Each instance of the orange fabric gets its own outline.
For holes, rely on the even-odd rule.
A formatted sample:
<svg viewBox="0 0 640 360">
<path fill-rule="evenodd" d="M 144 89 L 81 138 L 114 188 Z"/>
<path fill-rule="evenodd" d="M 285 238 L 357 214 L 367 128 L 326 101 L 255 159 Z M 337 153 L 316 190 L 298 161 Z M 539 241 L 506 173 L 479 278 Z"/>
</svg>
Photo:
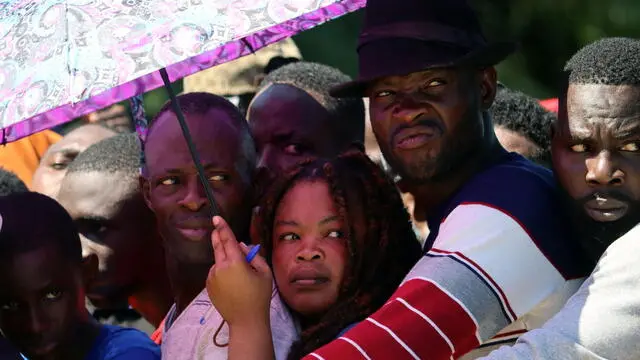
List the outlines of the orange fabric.
<svg viewBox="0 0 640 360">
<path fill-rule="evenodd" d="M 30 188 L 33 175 L 46 151 L 51 145 L 60 140 L 62 136 L 50 130 L 46 130 L 4 145 L 0 145 L 0 167 L 5 169 L 14 173 Z"/>
<path fill-rule="evenodd" d="M 165 321 L 163 320 L 158 327 L 153 333 L 150 338 L 151 338 L 152 341 L 157 344 L 160 345 L 162 344 L 162 333 L 163 335 Z"/>
</svg>

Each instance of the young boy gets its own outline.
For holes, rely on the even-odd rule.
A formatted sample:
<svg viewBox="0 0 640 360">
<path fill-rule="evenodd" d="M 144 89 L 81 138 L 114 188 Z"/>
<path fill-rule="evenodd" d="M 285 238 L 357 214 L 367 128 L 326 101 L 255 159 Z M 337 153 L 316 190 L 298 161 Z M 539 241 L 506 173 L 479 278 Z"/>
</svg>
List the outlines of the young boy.
<svg viewBox="0 0 640 360">
<path fill-rule="evenodd" d="M 98 324 L 88 313 L 85 307 L 85 286 L 97 270 L 97 259 L 94 254 L 83 259 L 79 236 L 69 215 L 55 200 L 37 193 L 27 192 L 13 194 L 0 198 L 0 330 L 29 360 L 129 360 L 160 360 L 159 348 L 142 333 L 136 330 Z"/>
</svg>

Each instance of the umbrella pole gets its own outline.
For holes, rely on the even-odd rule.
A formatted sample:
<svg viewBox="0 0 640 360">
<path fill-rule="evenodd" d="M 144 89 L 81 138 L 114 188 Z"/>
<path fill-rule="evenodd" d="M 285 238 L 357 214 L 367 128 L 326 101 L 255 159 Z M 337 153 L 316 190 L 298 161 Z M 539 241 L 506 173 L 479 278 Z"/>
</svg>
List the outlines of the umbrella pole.
<svg viewBox="0 0 640 360">
<path fill-rule="evenodd" d="M 187 125 L 184 115 L 181 110 L 176 96 L 171 86 L 166 68 L 161 68 L 160 73 L 166 90 L 169 96 L 172 106 L 173 111 L 178 119 L 183 135 L 186 141 L 200 179 L 205 191 L 206 196 L 209 202 L 211 211 L 211 217 L 219 214 L 218 208 L 216 204 L 211 186 L 206 175 L 199 156 Z"/>
</svg>

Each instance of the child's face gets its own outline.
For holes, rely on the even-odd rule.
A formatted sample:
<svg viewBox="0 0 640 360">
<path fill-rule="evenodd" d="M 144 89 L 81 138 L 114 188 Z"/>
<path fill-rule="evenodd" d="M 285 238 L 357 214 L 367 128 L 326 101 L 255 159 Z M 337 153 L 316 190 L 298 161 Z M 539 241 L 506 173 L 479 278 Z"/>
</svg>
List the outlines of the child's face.
<svg viewBox="0 0 640 360">
<path fill-rule="evenodd" d="M 347 253 L 346 224 L 339 216 L 327 184 L 322 181 L 303 181 L 294 185 L 284 196 L 276 212 L 273 231 L 273 266 L 275 279 L 280 293 L 287 304 L 295 311 L 305 317 L 313 317 L 321 315 L 337 301 L 347 262 Z"/>
<path fill-rule="evenodd" d="M 81 266 L 70 263 L 54 246 L 46 246 L 41 248 L 15 256 L 0 263 L 0 327 L 7 338 L 30 359 L 55 359 L 86 311 L 84 307 L 84 294 L 82 287 Z"/>
</svg>

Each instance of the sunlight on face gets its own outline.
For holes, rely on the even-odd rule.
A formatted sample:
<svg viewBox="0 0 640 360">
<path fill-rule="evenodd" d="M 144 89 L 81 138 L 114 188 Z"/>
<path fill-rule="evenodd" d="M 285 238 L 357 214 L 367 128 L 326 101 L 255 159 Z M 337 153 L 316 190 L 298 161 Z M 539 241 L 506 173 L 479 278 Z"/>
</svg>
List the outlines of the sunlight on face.
<svg viewBox="0 0 640 360">
<path fill-rule="evenodd" d="M 282 199 L 276 212 L 273 234 L 273 264 L 275 279 L 283 299 L 292 309 L 304 317 L 314 317 L 322 314 L 337 301 L 347 262 L 347 240 L 345 236 L 347 226 L 339 216 L 327 184 L 322 181 L 302 181 L 292 186 Z"/>
</svg>

